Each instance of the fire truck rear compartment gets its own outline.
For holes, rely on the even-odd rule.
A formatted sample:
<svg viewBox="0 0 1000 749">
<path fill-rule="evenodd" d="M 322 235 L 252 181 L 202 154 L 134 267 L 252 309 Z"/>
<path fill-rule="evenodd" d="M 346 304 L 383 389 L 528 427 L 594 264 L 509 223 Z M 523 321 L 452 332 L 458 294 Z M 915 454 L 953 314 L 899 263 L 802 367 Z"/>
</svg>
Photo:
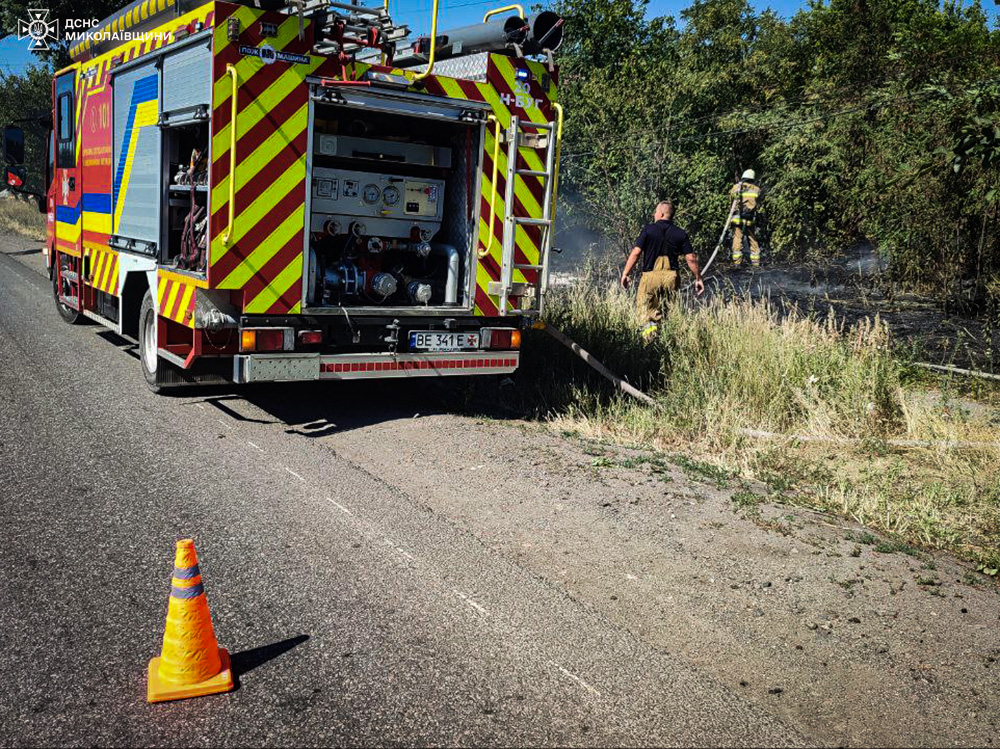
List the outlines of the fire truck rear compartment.
<svg viewBox="0 0 1000 749">
<path fill-rule="evenodd" d="M 306 306 L 313 313 L 351 308 L 355 311 L 409 314 L 450 314 L 471 309 L 470 269 L 474 267 L 478 223 L 480 158 L 483 151 L 483 116 L 466 110 L 429 115 L 416 98 L 397 101 L 355 95 L 349 100 L 315 103 L 311 152 L 307 264 L 304 286 Z"/>
</svg>

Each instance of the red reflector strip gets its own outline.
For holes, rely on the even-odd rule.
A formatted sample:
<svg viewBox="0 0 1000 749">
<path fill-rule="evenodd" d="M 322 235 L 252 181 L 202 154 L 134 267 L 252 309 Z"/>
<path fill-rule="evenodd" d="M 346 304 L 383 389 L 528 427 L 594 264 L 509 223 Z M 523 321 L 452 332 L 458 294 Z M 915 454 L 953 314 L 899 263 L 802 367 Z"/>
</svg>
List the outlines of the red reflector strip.
<svg viewBox="0 0 1000 749">
<path fill-rule="evenodd" d="M 430 360 L 381 361 L 359 362 L 327 362 L 322 365 L 322 371 L 328 373 L 381 372 L 409 371 L 414 370 L 472 369 L 485 368 L 516 367 L 518 363 L 516 356 L 511 358 Z"/>
</svg>

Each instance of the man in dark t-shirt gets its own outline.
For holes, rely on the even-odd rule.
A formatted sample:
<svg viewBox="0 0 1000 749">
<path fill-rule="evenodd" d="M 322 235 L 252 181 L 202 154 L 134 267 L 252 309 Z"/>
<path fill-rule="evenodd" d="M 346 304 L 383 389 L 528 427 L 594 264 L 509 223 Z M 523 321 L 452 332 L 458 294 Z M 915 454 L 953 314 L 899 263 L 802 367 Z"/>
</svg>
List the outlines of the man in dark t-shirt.
<svg viewBox="0 0 1000 749">
<path fill-rule="evenodd" d="M 697 255 L 694 251 L 687 233 L 673 223 L 674 204 L 670 201 L 662 201 L 657 205 L 654 215 L 654 222 L 645 226 L 639 236 L 626 262 L 621 279 L 622 288 L 628 288 L 630 272 L 641 261 L 641 274 L 637 296 L 637 311 L 643 324 L 642 335 L 648 342 L 655 334 L 662 315 L 661 309 L 662 303 L 679 289 L 679 258 L 683 255 L 695 278 L 695 287 L 698 295 L 702 295 L 704 288 Z"/>
</svg>

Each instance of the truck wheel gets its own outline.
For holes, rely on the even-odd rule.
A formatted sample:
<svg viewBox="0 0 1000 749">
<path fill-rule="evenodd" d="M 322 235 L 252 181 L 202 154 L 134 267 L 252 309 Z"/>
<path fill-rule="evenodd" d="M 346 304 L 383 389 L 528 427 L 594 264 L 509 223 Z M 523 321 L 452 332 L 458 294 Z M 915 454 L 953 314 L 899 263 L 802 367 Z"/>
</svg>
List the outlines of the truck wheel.
<svg viewBox="0 0 1000 749">
<path fill-rule="evenodd" d="M 170 363 L 159 357 L 157 340 L 158 314 L 151 293 L 147 290 L 142 302 L 139 315 L 138 334 L 140 362 L 144 378 L 151 392 L 158 393 L 181 381 L 176 372 L 176 368 Z"/>
<path fill-rule="evenodd" d="M 56 306 L 58 312 L 64 321 L 70 324 L 76 324 L 80 323 L 82 317 L 79 312 L 64 304 L 60 299 L 60 276 L 58 267 L 53 268 L 52 279 L 53 296 Z"/>
</svg>

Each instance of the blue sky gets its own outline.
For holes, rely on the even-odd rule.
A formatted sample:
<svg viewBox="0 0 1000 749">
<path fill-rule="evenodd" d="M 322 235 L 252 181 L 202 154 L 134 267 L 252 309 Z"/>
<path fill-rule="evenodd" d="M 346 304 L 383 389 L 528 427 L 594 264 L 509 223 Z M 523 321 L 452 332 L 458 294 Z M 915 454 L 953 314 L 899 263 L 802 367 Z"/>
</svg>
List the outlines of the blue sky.
<svg viewBox="0 0 1000 749">
<path fill-rule="evenodd" d="M 489 7 L 499 7 L 508 3 L 501 0 L 440 0 L 441 4 L 439 24 L 442 28 L 454 27 L 478 22 Z M 396 21 L 410 24 L 411 30 L 416 33 L 428 33 L 430 28 L 430 16 L 431 0 L 390 0 L 390 11 Z M 0 41 L 0 67 L 4 72 L 19 73 L 34 57 L 26 51 L 27 41 L 17 39 L 16 35 Z M 652 16 L 667 15 L 678 17 L 680 10 L 690 5 L 690 0 L 650 0 L 648 14 Z M 760 9 L 770 7 L 784 17 L 789 17 L 806 4 L 805 0 L 765 0 L 753 2 L 754 6 Z M 993 17 L 995 23 L 998 16 L 998 0 L 984 0 L 983 5 L 989 15 Z M 521 3 L 528 7 L 534 4 L 531 0 Z M 371 0 L 361 0 L 370 4 L 376 4 Z"/>
</svg>

